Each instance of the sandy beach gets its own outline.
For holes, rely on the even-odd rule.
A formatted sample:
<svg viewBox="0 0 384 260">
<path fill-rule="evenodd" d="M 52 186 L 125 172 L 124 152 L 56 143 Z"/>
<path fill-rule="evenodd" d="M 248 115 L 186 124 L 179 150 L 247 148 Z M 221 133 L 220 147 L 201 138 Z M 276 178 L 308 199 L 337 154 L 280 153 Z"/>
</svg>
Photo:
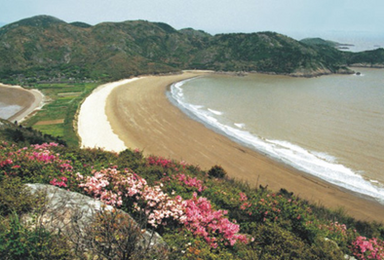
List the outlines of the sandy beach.
<svg viewBox="0 0 384 260">
<path fill-rule="evenodd" d="M 364 198 L 301 172 L 230 140 L 226 137 L 217 133 L 185 115 L 182 111 L 171 103 L 165 95 L 168 86 L 174 82 L 201 75 L 203 72 L 188 72 L 181 75 L 163 76 L 153 76 L 107 84 L 108 90 L 100 94 L 99 100 L 91 102 L 87 112 L 83 107 L 89 99 L 98 93 L 99 89 L 88 98 L 81 108 L 79 120 L 79 133 L 82 139 L 83 147 L 101 147 L 118 152 L 128 147 L 133 149 L 137 148 L 141 150 L 147 155 L 152 154 L 178 160 L 182 160 L 199 166 L 206 171 L 215 165 L 221 165 L 231 177 L 248 182 L 252 186 L 263 185 L 274 191 L 284 188 L 309 201 L 335 209 L 342 208 L 349 214 L 360 220 L 374 220 L 382 222 L 384 215 L 384 206 L 375 201 Z M 109 126 L 103 130 L 102 125 Z M 88 127 L 84 127 L 84 119 Z M 100 111 L 96 111 L 98 106 Z M 92 121 L 95 125 L 91 126 Z"/>
<path fill-rule="evenodd" d="M 27 90 L 19 86 L 15 86 L 0 84 L 0 102 L 4 103 L 8 105 L 16 105 L 22 108 L 13 115 L 7 119 L 12 122 L 16 121 L 21 122 L 29 115 L 34 111 L 42 107 L 44 103 L 44 95 L 39 91 L 34 89 L 32 90 Z"/>
<path fill-rule="evenodd" d="M 139 78 L 135 78 L 133 79 L 128 79 L 102 85 L 95 89 L 90 96 L 88 96 L 81 106 L 78 117 L 78 133 L 81 139 L 81 148 L 101 148 L 110 151 L 119 152 L 126 149 L 124 142 L 114 133 L 108 121 L 105 111 L 105 105 L 108 97 L 113 89 L 119 86 L 123 86 Z"/>
</svg>

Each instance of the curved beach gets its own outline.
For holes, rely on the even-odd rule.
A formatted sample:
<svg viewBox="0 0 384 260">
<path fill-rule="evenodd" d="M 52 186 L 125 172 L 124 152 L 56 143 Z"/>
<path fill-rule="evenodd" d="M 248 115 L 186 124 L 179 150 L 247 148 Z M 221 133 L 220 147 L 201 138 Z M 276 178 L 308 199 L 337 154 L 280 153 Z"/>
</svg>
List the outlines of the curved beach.
<svg viewBox="0 0 384 260">
<path fill-rule="evenodd" d="M 44 103 L 43 104 L 44 95 L 39 91 L 34 89 L 32 90 L 27 90 L 19 86 L 15 86 L 0 84 L 0 101 L 8 105 L 16 105 L 22 108 L 18 111 L 7 119 L 12 122 L 15 121 L 21 122 L 29 115 L 37 109 L 42 107 Z"/>
<path fill-rule="evenodd" d="M 103 97 L 106 105 L 104 113 L 109 122 L 103 122 L 111 127 L 110 131 L 104 133 L 103 138 L 108 140 L 113 136 L 124 142 L 125 147 L 141 149 L 146 155 L 152 154 L 184 161 L 193 164 L 198 165 L 203 169 L 209 169 L 215 165 L 221 165 L 231 177 L 248 182 L 252 186 L 264 185 L 275 191 L 284 188 L 309 201 L 335 209 L 343 207 L 348 214 L 360 220 L 374 220 L 382 222 L 384 215 L 384 206 L 375 201 L 368 198 L 364 198 L 308 175 L 284 164 L 271 159 L 257 152 L 247 148 L 209 129 L 202 124 L 190 118 L 168 100 L 165 94 L 168 86 L 174 82 L 201 75 L 201 72 L 188 72 L 180 75 L 164 76 L 150 76 L 122 84 L 118 84 L 110 91 L 108 95 Z M 92 130 L 90 127 L 84 134 L 89 135 Z M 86 116 L 90 116 L 93 112 L 88 112 Z M 102 102 L 94 105 L 102 106 Z M 102 123 L 99 119 L 98 123 Z"/>
<path fill-rule="evenodd" d="M 135 78 L 133 79 L 127 79 L 102 85 L 95 89 L 85 100 L 82 104 L 78 116 L 77 128 L 81 141 L 81 148 L 101 148 L 110 151 L 119 152 L 126 149 L 124 142 L 114 133 L 108 121 L 105 111 L 105 107 L 108 97 L 113 89 L 120 86 L 123 86 L 139 78 Z"/>
</svg>

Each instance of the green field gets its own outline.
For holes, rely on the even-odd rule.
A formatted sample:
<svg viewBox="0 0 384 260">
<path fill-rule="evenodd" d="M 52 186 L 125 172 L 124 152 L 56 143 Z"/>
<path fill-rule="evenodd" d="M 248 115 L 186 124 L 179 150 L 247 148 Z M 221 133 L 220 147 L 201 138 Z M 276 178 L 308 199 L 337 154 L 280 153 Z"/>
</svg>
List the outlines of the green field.
<svg viewBox="0 0 384 260">
<path fill-rule="evenodd" d="M 100 83 L 82 83 L 70 84 L 62 83 L 60 84 L 37 84 L 32 87 L 39 90 L 45 95 L 46 103 L 43 108 L 32 117 L 25 121 L 23 125 L 27 127 L 32 127 L 46 134 L 59 137 L 66 141 L 68 145 L 73 145 L 78 146 L 79 140 L 76 132 L 74 128 L 74 122 L 76 113 L 82 102 Z M 62 119 L 64 123 L 48 122 Z"/>
</svg>

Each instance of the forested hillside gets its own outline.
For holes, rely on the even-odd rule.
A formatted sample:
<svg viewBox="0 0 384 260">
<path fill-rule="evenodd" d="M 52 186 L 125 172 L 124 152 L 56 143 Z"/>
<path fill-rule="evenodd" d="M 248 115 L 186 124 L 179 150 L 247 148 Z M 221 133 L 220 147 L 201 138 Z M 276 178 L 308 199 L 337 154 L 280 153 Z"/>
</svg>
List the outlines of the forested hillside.
<svg viewBox="0 0 384 260">
<path fill-rule="evenodd" d="M 135 75 L 176 72 L 185 69 L 205 69 L 229 71 L 252 71 L 285 74 L 297 76 L 313 76 L 332 73 L 350 73 L 346 66 L 352 63 L 376 63 L 383 64 L 384 59 L 382 51 L 357 54 L 342 52 L 328 45 L 308 44 L 274 32 L 263 32 L 247 34 L 241 33 L 211 35 L 202 31 L 191 29 L 176 30 L 167 24 L 144 21 L 129 21 L 117 23 L 103 23 L 92 26 L 81 22 L 67 23 L 51 16 L 37 16 L 13 23 L 0 28 L 0 82 L 11 83 L 15 82 L 27 84 L 47 81 L 61 82 L 99 80 L 103 81 L 120 79 Z"/>
</svg>

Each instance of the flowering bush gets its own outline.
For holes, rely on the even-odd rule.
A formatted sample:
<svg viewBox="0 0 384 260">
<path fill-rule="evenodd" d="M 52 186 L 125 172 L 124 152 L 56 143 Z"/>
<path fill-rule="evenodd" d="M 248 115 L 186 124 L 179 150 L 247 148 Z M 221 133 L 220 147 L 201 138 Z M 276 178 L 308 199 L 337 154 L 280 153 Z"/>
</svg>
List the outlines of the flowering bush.
<svg viewBox="0 0 384 260">
<path fill-rule="evenodd" d="M 50 184 L 55 186 L 62 187 L 67 187 L 67 183 L 68 179 L 65 177 L 60 177 L 59 179 L 62 181 L 58 181 L 55 177 L 54 179 L 50 181 Z"/>
<path fill-rule="evenodd" d="M 233 223 L 223 216 L 228 213 L 225 211 L 217 211 L 213 210 L 209 201 L 205 198 L 197 198 L 196 192 L 191 200 L 184 200 L 179 196 L 172 198 L 161 190 L 162 184 L 153 187 L 148 185 L 146 181 L 135 174 L 127 171 L 121 172 L 116 169 L 109 168 L 101 171 L 95 171 L 93 176 L 84 177 L 78 173 L 77 177 L 79 181 L 86 180 L 78 185 L 88 193 L 101 200 L 107 204 L 121 206 L 123 196 L 130 197 L 134 200 L 134 208 L 138 211 L 144 211 L 148 218 L 148 223 L 154 227 L 161 225 L 167 225 L 167 220 L 173 220 L 180 224 L 184 224 L 187 229 L 192 231 L 194 235 L 202 236 L 212 247 L 217 247 L 217 241 L 216 234 L 220 234 L 222 237 L 221 241 L 227 240 L 229 245 L 233 246 L 237 240 L 244 242 L 248 241 L 246 236 L 237 234 L 239 230 L 239 225 Z"/>
<path fill-rule="evenodd" d="M 185 211 L 186 217 L 186 222 L 184 223 L 188 230 L 192 231 L 193 234 L 203 236 L 206 241 L 214 248 L 218 246 L 217 239 L 214 234 L 218 233 L 224 237 L 229 243 L 232 247 L 238 239 L 239 240 L 245 243 L 248 241 L 245 235 L 236 234 L 239 232 L 239 225 L 233 223 L 223 216 L 227 214 L 227 211 L 218 210 L 218 211 L 213 210 L 210 203 L 207 199 L 202 197 L 198 198 L 195 192 L 192 199 L 186 201 L 186 207 Z"/>
<path fill-rule="evenodd" d="M 170 160 L 166 159 L 162 157 L 153 156 L 149 156 L 147 159 L 148 164 L 151 165 L 155 165 L 160 166 L 164 168 L 170 168 L 175 166 L 175 164 Z"/>
<path fill-rule="evenodd" d="M 88 176 L 85 178 L 85 182 L 80 183 L 78 187 L 81 187 L 89 194 L 109 205 L 116 206 L 114 205 L 120 206 L 122 205 L 123 191 L 130 187 L 129 191 L 124 196 L 133 196 L 139 193 L 143 188 L 147 184 L 146 181 L 135 174 L 129 174 L 127 171 L 125 174 L 121 174 L 121 172 L 114 168 L 109 168 L 107 169 L 103 169 L 99 171 L 93 171 L 93 176 Z M 77 173 L 77 181 L 83 181 L 84 177 L 79 173 Z"/>
<path fill-rule="evenodd" d="M 60 154 L 54 152 L 52 149 L 59 145 L 55 143 L 46 143 L 39 145 L 38 144 L 27 147 L 19 148 L 16 146 L 3 142 L 0 146 L 0 179 L 5 175 L 22 177 L 27 181 L 49 181 L 49 176 L 54 175 L 60 175 L 65 178 L 71 175 L 73 170 L 72 163 L 71 161 L 62 159 Z M 59 183 L 56 181 L 50 180 L 54 183 Z M 64 184 L 60 186 L 66 187 Z"/>
<path fill-rule="evenodd" d="M 207 187 L 203 186 L 203 182 L 195 177 L 193 177 L 193 178 L 187 175 L 183 174 L 178 174 L 173 177 L 176 179 L 183 185 L 187 186 L 188 187 L 195 188 L 200 192 L 204 191 L 206 188 Z"/>
<path fill-rule="evenodd" d="M 374 238 L 370 239 L 366 239 L 368 238 L 362 236 L 358 236 L 354 242 L 353 241 L 351 249 L 352 251 L 354 256 L 355 256 L 362 260 L 371 259 L 384 259 L 384 241 Z"/>
</svg>

